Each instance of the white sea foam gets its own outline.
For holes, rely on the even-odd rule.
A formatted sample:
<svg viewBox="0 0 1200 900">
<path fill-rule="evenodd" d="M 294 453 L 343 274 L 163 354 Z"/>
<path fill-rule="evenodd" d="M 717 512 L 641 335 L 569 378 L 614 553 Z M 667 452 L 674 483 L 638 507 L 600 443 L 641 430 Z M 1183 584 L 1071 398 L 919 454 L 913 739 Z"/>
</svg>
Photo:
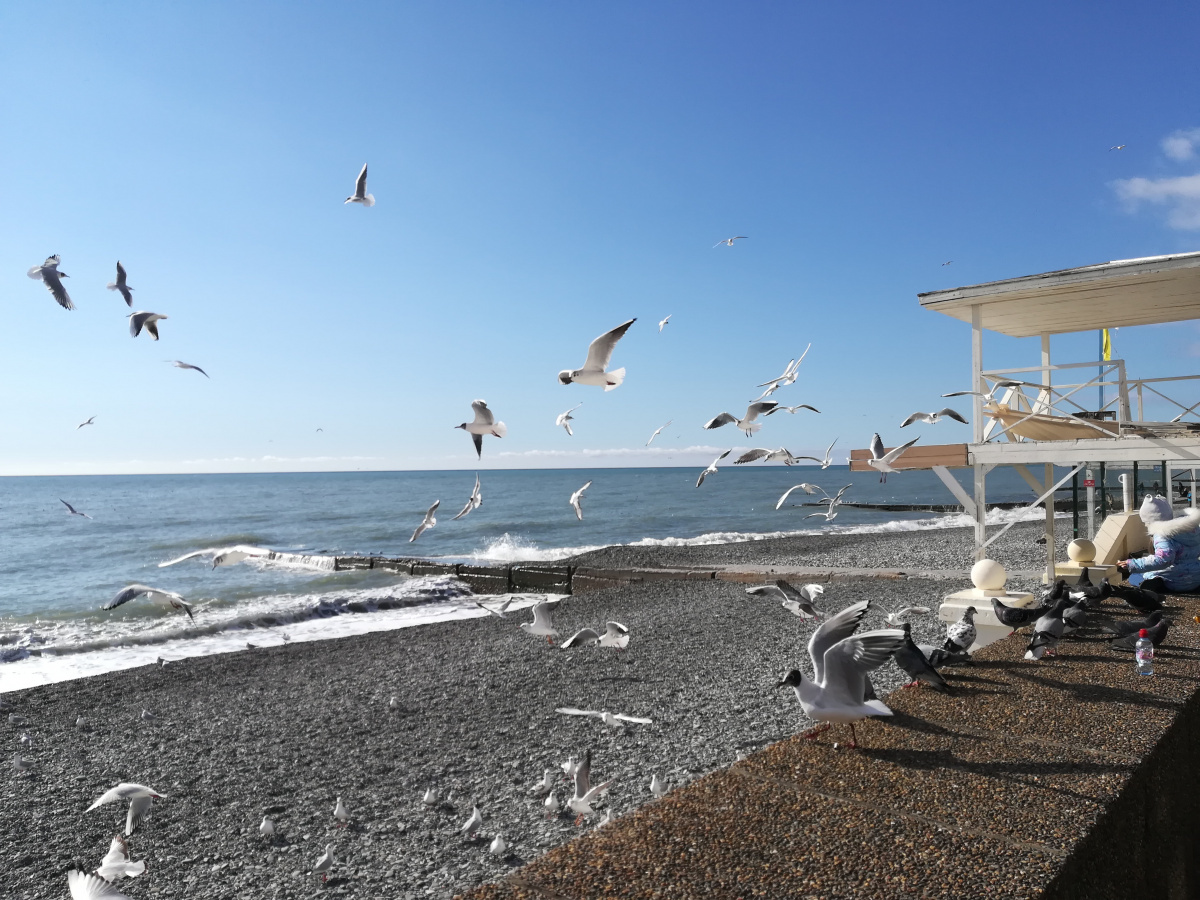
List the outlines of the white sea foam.
<svg viewBox="0 0 1200 900">
<path fill-rule="evenodd" d="M 500 537 L 490 541 L 482 547 L 469 554 L 470 559 L 504 563 L 531 562 L 544 562 L 557 560 L 599 549 L 606 545 L 567 547 L 540 547 L 521 537 L 505 533 Z"/>
</svg>

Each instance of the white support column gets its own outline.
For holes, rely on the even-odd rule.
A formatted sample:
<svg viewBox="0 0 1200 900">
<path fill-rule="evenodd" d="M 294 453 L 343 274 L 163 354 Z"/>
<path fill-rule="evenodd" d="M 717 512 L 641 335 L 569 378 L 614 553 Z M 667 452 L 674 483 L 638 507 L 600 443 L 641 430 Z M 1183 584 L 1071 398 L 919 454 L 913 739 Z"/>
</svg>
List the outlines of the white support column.
<svg viewBox="0 0 1200 900">
<path fill-rule="evenodd" d="M 1053 491 L 1045 502 L 1045 530 L 1047 561 L 1046 572 L 1047 584 L 1054 584 L 1056 578 L 1055 563 L 1055 507 Z M 1051 385 L 1051 368 L 1050 335 L 1044 332 L 1041 336 L 1041 346 L 1042 382 L 1048 389 Z M 1046 464 L 1044 470 L 1044 484 L 1048 491 L 1055 482 L 1053 464 Z M 1051 393 L 1047 390 L 1048 399 Z"/>
<path fill-rule="evenodd" d="M 976 393 L 972 398 L 972 443 L 977 444 L 984 442 L 983 399 L 981 393 L 987 390 L 982 374 L 983 368 L 982 345 L 982 307 L 977 304 L 971 307 L 972 339 L 972 375 L 971 382 Z M 973 491 L 975 530 L 975 560 L 984 558 L 986 539 L 986 511 L 985 470 L 981 464 L 975 463 L 973 467 Z"/>
</svg>

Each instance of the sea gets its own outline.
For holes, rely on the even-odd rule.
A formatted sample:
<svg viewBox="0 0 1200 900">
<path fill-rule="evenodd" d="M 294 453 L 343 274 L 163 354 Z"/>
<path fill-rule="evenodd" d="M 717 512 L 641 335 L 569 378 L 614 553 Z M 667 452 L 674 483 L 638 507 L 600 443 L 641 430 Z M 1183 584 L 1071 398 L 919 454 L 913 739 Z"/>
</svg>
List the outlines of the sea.
<svg viewBox="0 0 1200 900">
<path fill-rule="evenodd" d="M 698 489 L 696 468 L 658 468 L 36 477 L 0 477 L 0 692 L 196 655 L 241 652 L 291 641 L 309 641 L 488 614 L 461 582 L 445 577 L 411 577 L 379 571 L 333 571 L 327 556 L 361 554 L 485 562 L 551 561 L 609 545 L 676 546 L 751 541 L 802 534 L 913 531 L 969 525 L 964 514 L 839 507 L 836 519 L 807 518 L 820 496 L 795 491 L 779 511 L 775 503 L 787 488 L 805 481 L 832 495 L 844 487 L 847 502 L 906 505 L 953 504 L 954 499 L 930 471 L 895 473 L 883 484 L 875 473 L 850 473 L 846 466 L 819 467 L 724 466 Z M 273 563 L 255 559 L 216 568 L 203 556 L 160 569 L 158 564 L 196 550 L 248 544 L 307 557 L 299 563 Z M 135 582 L 178 593 L 194 605 L 195 619 L 141 598 L 109 611 L 100 609 L 123 588 Z M 1000 468 L 989 476 L 989 502 L 1031 502 L 1032 490 L 1015 475 Z M 1040 518 L 1038 511 L 998 509 L 988 513 L 994 522 Z M 479 475 L 483 505 L 455 521 Z M 409 540 L 428 507 L 439 499 L 436 526 Z M 588 482 L 580 521 L 568 502 L 571 494 Z M 528 596 L 515 598 L 516 609 L 536 601 Z M 70 515 L 63 501 L 90 517 Z"/>
</svg>

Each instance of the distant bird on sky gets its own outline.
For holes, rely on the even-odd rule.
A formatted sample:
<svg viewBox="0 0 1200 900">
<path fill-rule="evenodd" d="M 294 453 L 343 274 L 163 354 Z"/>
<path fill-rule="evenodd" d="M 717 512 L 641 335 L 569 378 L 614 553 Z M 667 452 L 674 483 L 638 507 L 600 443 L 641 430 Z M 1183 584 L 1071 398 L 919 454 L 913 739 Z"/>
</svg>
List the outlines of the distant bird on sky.
<svg viewBox="0 0 1200 900">
<path fill-rule="evenodd" d="M 191 604 L 184 600 L 182 596 L 176 593 L 140 584 L 134 584 L 126 587 L 117 593 L 114 598 L 100 608 L 106 612 L 144 595 L 152 602 L 168 606 L 173 609 L 183 611 L 188 615 L 190 620 L 194 621 Z"/>
<path fill-rule="evenodd" d="M 133 289 L 127 285 L 127 272 L 119 261 L 116 262 L 116 281 L 106 284 L 107 290 L 112 290 L 119 291 L 128 306 L 132 307 L 132 293 Z"/>
<path fill-rule="evenodd" d="M 89 419 L 77 425 L 77 430 L 85 426 L 94 424 L 95 416 L 91 416 Z"/>
<path fill-rule="evenodd" d="M 906 418 L 900 427 L 905 427 L 919 421 L 929 424 L 935 424 L 943 418 L 949 418 L 964 424 L 968 424 L 966 419 L 958 412 L 950 408 L 944 408 L 941 410 L 929 413 L 923 412 L 914 412 Z"/>
<path fill-rule="evenodd" d="M 801 409 L 805 409 L 820 414 L 820 410 L 808 404 L 800 404 L 793 406 L 778 406 L 765 415 L 771 415 L 776 413 L 785 412 L 790 414 L 794 414 Z"/>
<path fill-rule="evenodd" d="M 574 435 L 569 423 L 573 420 L 572 413 L 582 405 L 581 403 L 560 414 L 556 418 L 555 425 L 564 428 L 569 436 Z"/>
<path fill-rule="evenodd" d="M 454 427 L 468 432 L 471 436 L 477 452 L 477 456 L 481 459 L 482 445 L 482 439 L 484 435 L 491 435 L 502 439 L 507 433 L 506 425 L 502 422 L 496 422 L 493 413 L 488 407 L 485 400 L 477 399 L 471 405 L 475 415 L 473 421 L 462 423 Z"/>
<path fill-rule="evenodd" d="M 620 385 L 625 378 L 626 370 L 622 368 L 611 371 L 605 371 L 610 361 L 616 345 L 636 320 L 634 317 L 593 340 L 590 345 L 585 363 L 580 369 L 559 371 L 558 378 L 561 384 L 565 385 L 575 383 L 587 385 L 602 386 L 606 392 Z"/>
<path fill-rule="evenodd" d="M 913 446 L 920 438 L 916 438 L 886 453 L 881 436 L 876 432 L 872 439 L 870 447 L 872 458 L 867 460 L 867 464 L 881 473 L 880 482 L 886 482 L 887 474 L 897 471 L 892 466 L 906 450 Z"/>
<path fill-rule="evenodd" d="M 941 264 L 943 267 L 951 264 L 954 262 L 952 259 Z"/>
<path fill-rule="evenodd" d="M 463 517 L 473 510 L 480 507 L 482 502 L 479 477 L 477 473 L 474 487 L 470 496 L 465 506 L 452 520 L 456 520 Z"/>
<path fill-rule="evenodd" d="M 62 283 L 61 279 L 70 276 L 57 270 L 61 261 L 59 255 L 56 254 L 47 258 L 42 265 L 30 268 L 27 273 L 31 279 L 42 281 L 60 306 L 68 310 L 76 309 Z"/>
<path fill-rule="evenodd" d="M 188 370 L 194 370 L 209 378 L 205 370 L 197 366 L 178 360 L 168 361 L 178 368 Z"/>
<path fill-rule="evenodd" d="M 741 239 L 748 239 L 748 236 L 736 236 L 718 241 L 718 242 L 712 246 L 715 248 L 723 245 L 732 247 L 735 241 Z"/>
<path fill-rule="evenodd" d="M 375 198 L 370 194 L 366 192 L 368 165 L 364 163 L 364 166 L 357 177 L 355 187 L 355 193 L 344 201 L 344 203 L 358 203 L 365 207 L 372 207 L 375 203 Z"/>
<path fill-rule="evenodd" d="M 71 516 L 79 516 L 84 518 L 91 519 L 91 516 L 77 510 L 68 502 L 60 498 L 60 501 L 66 508 Z"/>
<path fill-rule="evenodd" d="M 1108 149 L 1111 151 L 1117 150 L 1117 151 L 1125 149 L 1127 145 L 1125 143 L 1120 145 L 1113 146 Z"/>
<path fill-rule="evenodd" d="M 433 503 L 426 512 L 422 521 L 418 526 L 409 541 L 414 542 L 424 531 L 435 526 L 436 522 L 435 512 L 440 504 L 440 499 Z"/>
<path fill-rule="evenodd" d="M 165 315 L 152 312 L 140 311 L 129 314 L 131 337 L 136 338 L 144 328 L 155 341 L 159 340 L 157 321 L 169 318 Z"/>
<path fill-rule="evenodd" d="M 572 494 L 569 501 L 569 505 L 574 509 L 578 520 L 582 521 L 582 514 L 581 501 L 584 493 L 593 483 L 589 480 L 586 484 Z"/>
<path fill-rule="evenodd" d="M 662 430 L 671 425 L 673 420 L 667 420 L 669 421 L 655 430 L 646 443 L 646 446 L 650 446 L 654 439 L 660 434 Z"/>
<path fill-rule="evenodd" d="M 716 474 L 718 470 L 717 464 L 731 453 L 731 448 L 720 455 L 705 469 L 701 472 L 696 485 L 697 489 L 702 485 L 707 477 L 712 474 Z"/>
<path fill-rule="evenodd" d="M 761 429 L 762 425 L 755 421 L 760 415 L 767 414 L 779 405 L 774 401 L 750 402 L 743 418 L 739 418 L 727 412 L 723 412 L 706 423 L 703 427 L 709 430 L 721 427 L 727 424 L 733 423 L 749 437 Z"/>
<path fill-rule="evenodd" d="M 670 319 L 672 315 L 669 315 L 659 322 L 659 332 L 661 333 Z"/>
</svg>

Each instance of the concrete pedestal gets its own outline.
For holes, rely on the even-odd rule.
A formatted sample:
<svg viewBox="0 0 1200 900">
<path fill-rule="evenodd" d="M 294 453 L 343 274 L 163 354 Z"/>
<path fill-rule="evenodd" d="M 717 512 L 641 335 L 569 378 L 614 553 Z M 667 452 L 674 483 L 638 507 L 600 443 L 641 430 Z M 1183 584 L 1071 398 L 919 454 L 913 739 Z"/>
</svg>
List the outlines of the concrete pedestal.
<svg viewBox="0 0 1200 900">
<path fill-rule="evenodd" d="M 1027 607 L 1034 604 L 1034 595 L 1030 593 L 1000 590 L 984 590 L 973 588 L 946 595 L 938 613 L 938 619 L 950 623 L 960 620 L 965 610 L 972 606 L 977 610 L 974 619 L 977 631 L 976 641 L 969 650 L 969 653 L 1012 634 L 1013 629 L 1000 623 L 996 617 L 992 605 L 992 598 L 997 599 L 1005 605 Z"/>
</svg>

